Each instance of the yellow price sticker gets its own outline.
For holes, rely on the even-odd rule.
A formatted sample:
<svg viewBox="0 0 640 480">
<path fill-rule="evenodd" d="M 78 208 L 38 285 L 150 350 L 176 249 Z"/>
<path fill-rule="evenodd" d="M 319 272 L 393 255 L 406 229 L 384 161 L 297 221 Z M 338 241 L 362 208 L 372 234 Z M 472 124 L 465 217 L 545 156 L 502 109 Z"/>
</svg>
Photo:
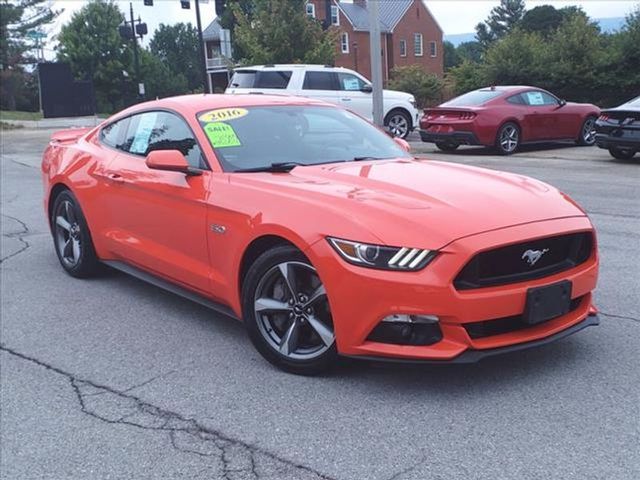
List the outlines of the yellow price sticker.
<svg viewBox="0 0 640 480">
<path fill-rule="evenodd" d="M 206 123 L 232 120 L 243 117 L 248 114 L 248 110 L 243 108 L 224 108 L 222 109 L 218 109 L 207 112 L 199 116 L 199 120 Z"/>
</svg>

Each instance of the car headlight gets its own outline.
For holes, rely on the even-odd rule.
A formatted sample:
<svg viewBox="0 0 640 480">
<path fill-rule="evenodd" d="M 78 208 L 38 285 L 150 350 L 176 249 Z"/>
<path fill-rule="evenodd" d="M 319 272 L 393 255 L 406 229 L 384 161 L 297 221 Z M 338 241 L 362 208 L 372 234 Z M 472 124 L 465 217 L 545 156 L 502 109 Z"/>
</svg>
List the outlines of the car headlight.
<svg viewBox="0 0 640 480">
<path fill-rule="evenodd" d="M 415 108 L 417 108 L 417 105 L 414 97 L 410 97 L 409 99 L 409 103 Z"/>
<path fill-rule="evenodd" d="M 402 247 L 393 247 L 369 244 L 328 237 L 329 243 L 338 253 L 343 259 L 352 264 L 365 267 L 388 270 L 415 271 L 422 269 L 436 257 L 437 252 L 425 249 Z"/>
</svg>

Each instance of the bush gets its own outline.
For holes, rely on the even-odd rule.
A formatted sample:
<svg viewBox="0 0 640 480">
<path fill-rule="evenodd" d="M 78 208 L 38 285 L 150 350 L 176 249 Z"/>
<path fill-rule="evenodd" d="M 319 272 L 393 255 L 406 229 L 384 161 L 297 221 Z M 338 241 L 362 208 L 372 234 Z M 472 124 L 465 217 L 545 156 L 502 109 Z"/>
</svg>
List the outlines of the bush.
<svg viewBox="0 0 640 480">
<path fill-rule="evenodd" d="M 389 88 L 413 94 L 420 109 L 440 102 L 443 85 L 442 80 L 433 74 L 426 73 L 419 64 L 394 68 L 391 73 L 392 78 L 389 82 Z"/>
</svg>

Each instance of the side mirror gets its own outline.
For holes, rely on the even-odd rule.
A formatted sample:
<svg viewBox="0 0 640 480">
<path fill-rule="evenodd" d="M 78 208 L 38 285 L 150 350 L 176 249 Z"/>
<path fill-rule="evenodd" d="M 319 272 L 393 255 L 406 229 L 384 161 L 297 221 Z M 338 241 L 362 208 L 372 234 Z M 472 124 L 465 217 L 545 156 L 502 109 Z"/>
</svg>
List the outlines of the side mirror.
<svg viewBox="0 0 640 480">
<path fill-rule="evenodd" d="M 173 171 L 183 173 L 187 175 L 202 175 L 201 171 L 190 166 L 182 153 L 178 150 L 153 150 L 147 156 L 145 162 L 148 168 L 156 170 Z"/>
<path fill-rule="evenodd" d="M 361 88 L 360 91 L 366 93 L 371 93 L 373 89 L 372 90 L 372 85 L 368 84 L 364 84 Z"/>
<path fill-rule="evenodd" d="M 393 140 L 398 146 L 404 150 L 404 151 L 409 152 L 411 151 L 411 147 L 409 143 L 405 140 L 401 138 L 397 137 L 394 137 Z"/>
<path fill-rule="evenodd" d="M 566 105 L 567 104 L 566 100 L 562 99 L 560 99 L 559 102 L 559 108 L 560 108 Z"/>
</svg>

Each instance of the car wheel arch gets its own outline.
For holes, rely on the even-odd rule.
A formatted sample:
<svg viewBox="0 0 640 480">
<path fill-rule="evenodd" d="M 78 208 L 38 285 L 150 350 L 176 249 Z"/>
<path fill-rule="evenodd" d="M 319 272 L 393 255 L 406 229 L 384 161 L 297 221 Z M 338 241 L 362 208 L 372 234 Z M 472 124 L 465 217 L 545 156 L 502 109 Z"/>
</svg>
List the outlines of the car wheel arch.
<svg viewBox="0 0 640 480">
<path fill-rule="evenodd" d="M 70 191 L 73 193 L 71 189 L 65 184 L 60 182 L 56 183 L 51 187 L 48 199 L 47 206 L 48 222 L 50 227 L 53 227 L 51 222 L 53 213 L 53 206 L 58 195 L 65 191 Z"/>
<path fill-rule="evenodd" d="M 386 125 L 391 115 L 395 112 L 399 112 L 405 114 L 408 118 L 410 123 L 409 128 L 411 129 L 415 127 L 414 123 L 414 119 L 412 118 L 411 114 L 407 109 L 402 106 L 394 106 L 386 113 L 382 122 Z"/>
</svg>

